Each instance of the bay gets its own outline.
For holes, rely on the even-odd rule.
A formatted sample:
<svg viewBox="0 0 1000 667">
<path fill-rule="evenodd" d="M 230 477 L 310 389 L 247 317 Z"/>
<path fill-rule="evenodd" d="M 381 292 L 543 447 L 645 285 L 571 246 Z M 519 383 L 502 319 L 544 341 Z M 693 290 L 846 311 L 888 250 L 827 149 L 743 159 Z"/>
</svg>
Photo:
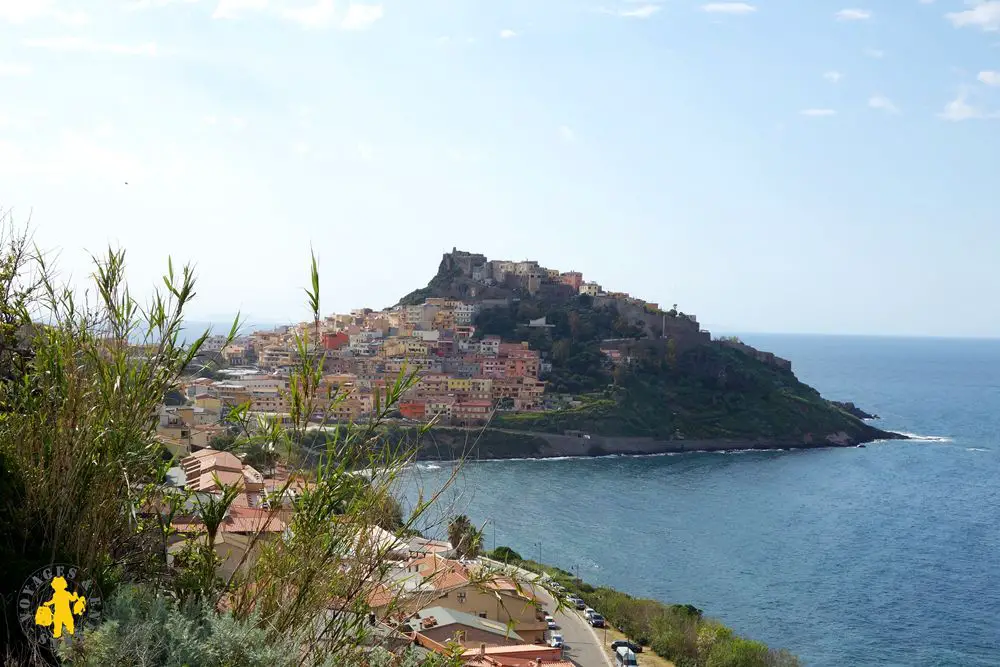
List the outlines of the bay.
<svg viewBox="0 0 1000 667">
<path fill-rule="evenodd" d="M 878 426 L 921 436 L 915 440 L 873 443 L 863 448 L 559 460 L 468 462 L 425 523 L 429 533 L 442 534 L 449 514 L 463 512 L 485 528 L 486 546 L 505 544 L 530 557 L 574 571 L 591 583 L 609 585 L 634 595 L 696 605 L 747 636 L 790 649 L 811 665 L 930 665 L 974 667 L 1000 664 L 1000 491 L 1000 341 L 811 336 L 743 335 L 744 341 L 792 360 L 796 375 L 830 398 L 855 401 L 862 409 L 879 414 Z M 404 483 L 407 501 L 440 486 L 452 470 L 448 463 L 419 463 Z"/>
</svg>

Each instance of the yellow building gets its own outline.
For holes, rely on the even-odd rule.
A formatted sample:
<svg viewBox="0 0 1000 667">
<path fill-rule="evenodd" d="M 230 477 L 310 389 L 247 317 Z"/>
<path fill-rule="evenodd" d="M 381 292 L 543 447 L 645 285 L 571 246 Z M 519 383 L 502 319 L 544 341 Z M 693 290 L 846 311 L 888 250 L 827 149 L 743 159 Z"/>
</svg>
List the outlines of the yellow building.
<svg viewBox="0 0 1000 667">
<path fill-rule="evenodd" d="M 447 385 L 448 392 L 469 392 L 472 388 L 472 380 L 469 378 L 448 378 Z"/>
</svg>

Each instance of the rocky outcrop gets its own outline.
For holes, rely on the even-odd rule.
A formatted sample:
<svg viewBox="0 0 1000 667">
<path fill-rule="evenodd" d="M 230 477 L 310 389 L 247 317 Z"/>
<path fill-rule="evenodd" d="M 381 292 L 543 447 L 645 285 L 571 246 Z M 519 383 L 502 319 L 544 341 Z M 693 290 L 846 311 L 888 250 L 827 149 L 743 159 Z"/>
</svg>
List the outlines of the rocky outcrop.
<svg viewBox="0 0 1000 667">
<path fill-rule="evenodd" d="M 850 435 L 843 431 L 788 440 L 759 439 L 755 440 L 725 439 L 688 440 L 684 439 L 668 440 L 640 437 L 619 437 L 580 433 L 560 434 L 508 431 L 500 429 L 477 430 L 473 429 L 444 428 L 432 430 L 423 436 L 417 460 L 457 460 L 461 458 L 476 460 L 526 458 L 587 457 L 618 455 L 655 455 L 659 454 L 756 450 L 765 451 L 838 447 L 851 447 L 876 440 L 906 439 L 906 436 L 872 428 L 862 436 Z"/>
</svg>

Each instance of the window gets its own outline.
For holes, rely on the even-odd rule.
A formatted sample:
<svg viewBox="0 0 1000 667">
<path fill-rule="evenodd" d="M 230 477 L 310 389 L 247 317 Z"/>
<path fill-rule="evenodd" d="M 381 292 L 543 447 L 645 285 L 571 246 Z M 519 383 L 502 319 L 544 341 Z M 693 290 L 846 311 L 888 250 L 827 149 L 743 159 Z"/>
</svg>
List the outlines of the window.
<svg viewBox="0 0 1000 667">
<path fill-rule="evenodd" d="M 464 603 L 466 599 L 466 593 L 464 592 L 461 592 L 457 593 L 457 598 L 460 603 Z"/>
<path fill-rule="evenodd" d="M 479 612 L 478 616 L 483 619 L 487 618 L 487 612 Z"/>
</svg>

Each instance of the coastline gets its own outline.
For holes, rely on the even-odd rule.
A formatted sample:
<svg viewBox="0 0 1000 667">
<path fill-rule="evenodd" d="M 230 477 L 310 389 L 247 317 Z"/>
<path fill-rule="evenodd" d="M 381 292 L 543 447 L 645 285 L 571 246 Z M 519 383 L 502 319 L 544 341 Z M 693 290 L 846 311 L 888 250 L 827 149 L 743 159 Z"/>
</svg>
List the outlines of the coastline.
<svg viewBox="0 0 1000 667">
<path fill-rule="evenodd" d="M 796 450 L 835 447 L 851 447 L 879 440 L 909 440 L 906 435 L 871 428 L 871 433 L 859 439 L 842 432 L 799 440 L 727 440 L 723 439 L 689 440 L 659 440 L 647 437 L 603 436 L 597 435 L 583 436 L 495 429 L 469 429 L 441 427 L 428 432 L 417 454 L 416 461 L 454 461 L 464 457 L 474 460 L 542 459 L 563 458 L 595 458 L 609 456 L 649 456 L 681 453 Z"/>
</svg>

